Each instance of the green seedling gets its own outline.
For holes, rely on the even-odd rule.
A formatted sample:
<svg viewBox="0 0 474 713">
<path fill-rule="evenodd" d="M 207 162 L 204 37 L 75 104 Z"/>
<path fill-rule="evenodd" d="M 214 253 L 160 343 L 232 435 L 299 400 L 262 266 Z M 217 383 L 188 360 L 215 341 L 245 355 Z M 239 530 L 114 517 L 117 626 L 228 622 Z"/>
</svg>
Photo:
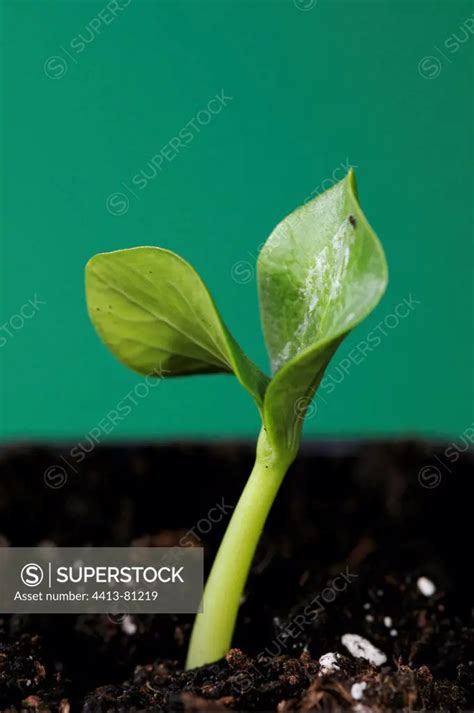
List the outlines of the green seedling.
<svg viewBox="0 0 474 713">
<path fill-rule="evenodd" d="M 174 376 L 219 373 L 233 374 L 254 400 L 262 421 L 256 452 L 256 462 L 228 526 L 205 587 L 202 612 L 196 616 L 187 658 L 187 669 L 216 661 L 228 652 L 245 583 L 266 518 L 288 468 L 297 455 L 305 412 L 319 385 L 328 364 L 344 337 L 372 311 L 384 292 L 387 282 L 387 268 L 383 249 L 359 207 L 354 175 L 351 170 L 341 182 L 287 216 L 270 235 L 258 257 L 258 284 L 262 325 L 271 363 L 272 377 L 268 377 L 245 355 L 225 325 L 205 285 L 191 265 L 172 252 L 158 247 L 139 247 L 95 255 L 86 267 L 86 287 L 89 315 L 101 339 L 121 362 L 140 374 Z"/>
</svg>

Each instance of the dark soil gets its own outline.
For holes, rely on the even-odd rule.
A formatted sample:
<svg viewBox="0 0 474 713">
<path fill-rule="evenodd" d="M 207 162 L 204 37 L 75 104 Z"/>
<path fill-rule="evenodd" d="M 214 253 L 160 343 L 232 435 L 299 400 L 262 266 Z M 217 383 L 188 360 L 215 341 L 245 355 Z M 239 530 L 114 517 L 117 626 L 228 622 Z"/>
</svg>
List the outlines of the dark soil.
<svg viewBox="0 0 474 713">
<path fill-rule="evenodd" d="M 189 672 L 182 670 L 192 616 L 149 615 L 135 616 L 16 615 L 0 617 L 0 710 L 5 711 L 195 711 L 321 711 L 468 710 L 474 708 L 474 657 L 469 536 L 473 498 L 472 454 L 446 457 L 443 446 L 411 442 L 307 446 L 286 479 L 260 545 L 239 616 L 234 649 L 219 663 Z M 16 447 L 3 450 L 0 466 L 0 543 L 21 546 L 51 542 L 61 545 L 177 544 L 185 534 L 187 542 L 205 546 L 209 566 L 252 463 L 252 447 L 220 445 L 213 446 L 97 447 L 80 465 L 72 462 L 67 449 Z M 355 658 L 341 640 L 345 634 L 359 634 L 385 655 L 386 661 L 375 666 L 362 658 Z M 211 526 L 206 513 L 218 503 L 227 511 L 220 523 Z M 45 478 L 44 471 L 57 463 L 65 467 L 67 477 Z M 419 577 L 427 578 L 436 586 L 432 595 L 420 592 Z M 66 454 L 69 466 L 58 458 Z"/>
</svg>

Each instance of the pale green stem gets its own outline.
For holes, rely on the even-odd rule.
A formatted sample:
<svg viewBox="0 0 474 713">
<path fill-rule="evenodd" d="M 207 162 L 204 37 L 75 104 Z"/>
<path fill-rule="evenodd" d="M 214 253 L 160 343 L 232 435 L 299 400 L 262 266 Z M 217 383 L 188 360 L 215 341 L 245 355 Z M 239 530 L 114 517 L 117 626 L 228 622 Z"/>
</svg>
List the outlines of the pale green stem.
<svg viewBox="0 0 474 713">
<path fill-rule="evenodd" d="M 258 440 L 256 461 L 251 474 L 233 514 L 219 549 L 206 585 L 203 598 L 203 612 L 196 615 L 185 668 L 189 669 L 213 662 L 225 656 L 229 650 L 244 587 L 260 536 L 268 514 L 291 460 L 290 458 L 277 458 L 269 446 L 263 427 Z"/>
</svg>

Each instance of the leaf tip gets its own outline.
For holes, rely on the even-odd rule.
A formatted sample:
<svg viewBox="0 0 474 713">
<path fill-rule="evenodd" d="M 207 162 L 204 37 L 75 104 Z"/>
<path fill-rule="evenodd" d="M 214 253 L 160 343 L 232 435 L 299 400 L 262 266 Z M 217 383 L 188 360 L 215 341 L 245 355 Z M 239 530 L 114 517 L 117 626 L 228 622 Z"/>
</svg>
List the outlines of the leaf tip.
<svg viewBox="0 0 474 713">
<path fill-rule="evenodd" d="M 346 178 L 349 188 L 355 198 L 358 200 L 358 192 L 356 176 L 355 172 L 354 167 L 350 166 Z"/>
</svg>

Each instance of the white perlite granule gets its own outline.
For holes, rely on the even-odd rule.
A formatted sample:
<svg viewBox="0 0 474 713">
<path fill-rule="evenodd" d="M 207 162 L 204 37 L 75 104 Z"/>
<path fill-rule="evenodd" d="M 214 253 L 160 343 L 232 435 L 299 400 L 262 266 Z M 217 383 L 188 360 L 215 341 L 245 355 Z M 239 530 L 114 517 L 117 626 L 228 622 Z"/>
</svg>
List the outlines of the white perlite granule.
<svg viewBox="0 0 474 713">
<path fill-rule="evenodd" d="M 417 586 L 419 590 L 424 596 L 428 597 L 432 596 L 435 592 L 436 588 L 433 582 L 426 577 L 422 576 L 417 581 Z"/>
<path fill-rule="evenodd" d="M 344 634 L 341 639 L 342 643 L 355 658 L 362 658 L 370 662 L 375 666 L 382 666 L 387 660 L 386 655 L 361 636 L 354 634 Z"/>
<path fill-rule="evenodd" d="M 367 686 L 367 682 L 362 682 L 358 683 L 354 683 L 351 688 L 351 695 L 354 700 L 361 700 L 363 696 L 363 693 Z"/>
<path fill-rule="evenodd" d="M 121 625 L 122 631 L 128 635 L 133 635 L 135 634 L 137 630 L 137 626 L 133 620 L 129 615 L 126 615 L 123 620 Z"/>
<path fill-rule="evenodd" d="M 322 673 L 326 674 L 332 671 L 341 670 L 337 663 L 338 655 L 337 653 L 329 652 L 320 657 L 319 661 L 319 665 Z"/>
</svg>

